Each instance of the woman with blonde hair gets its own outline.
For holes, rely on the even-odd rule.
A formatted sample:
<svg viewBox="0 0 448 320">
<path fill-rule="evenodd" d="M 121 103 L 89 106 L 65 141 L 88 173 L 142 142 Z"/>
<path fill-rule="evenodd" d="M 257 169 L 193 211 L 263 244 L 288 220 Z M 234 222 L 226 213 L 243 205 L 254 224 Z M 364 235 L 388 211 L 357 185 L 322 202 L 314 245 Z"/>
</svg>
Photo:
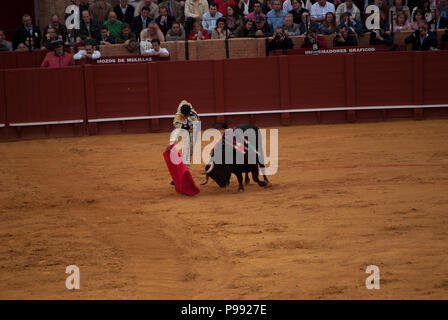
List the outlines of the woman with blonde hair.
<svg viewBox="0 0 448 320">
<path fill-rule="evenodd" d="M 412 31 L 412 29 L 411 24 L 407 21 L 408 19 L 406 14 L 404 11 L 400 11 L 394 20 L 393 31 L 395 32 L 408 31 Z"/>
<path fill-rule="evenodd" d="M 148 28 L 142 30 L 140 34 L 140 40 L 141 38 L 140 46 L 141 52 L 143 52 L 152 49 L 151 39 L 152 40 L 156 38 L 161 42 L 165 42 L 165 39 L 163 34 L 156 22 L 151 22 L 148 26 Z"/>
</svg>

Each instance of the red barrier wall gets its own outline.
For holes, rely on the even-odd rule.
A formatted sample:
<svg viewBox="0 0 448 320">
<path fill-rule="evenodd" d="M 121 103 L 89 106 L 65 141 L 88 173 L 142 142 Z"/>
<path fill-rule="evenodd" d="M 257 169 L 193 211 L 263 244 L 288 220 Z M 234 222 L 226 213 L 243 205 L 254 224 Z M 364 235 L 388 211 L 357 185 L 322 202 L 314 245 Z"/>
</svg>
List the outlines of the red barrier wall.
<svg viewBox="0 0 448 320">
<path fill-rule="evenodd" d="M 366 121 L 405 117 L 422 118 L 436 116 L 448 116 L 446 107 L 425 109 L 412 106 L 432 104 L 448 104 L 448 52 L 390 52 L 370 54 L 338 54 L 330 55 L 282 56 L 247 59 L 159 62 L 119 65 L 99 65 L 47 70 L 35 69 L 3 70 L 4 83 L 0 83 L 6 93 L 7 121 L 11 123 L 9 130 L 11 139 L 34 135 L 47 136 L 65 125 L 13 127 L 14 123 L 85 119 L 85 109 L 89 120 L 88 131 L 83 131 L 74 125 L 67 125 L 67 131 L 63 135 L 158 131 L 172 129 L 172 117 L 180 101 L 185 99 L 191 102 L 199 113 L 209 113 L 213 115 L 202 117 L 204 129 L 215 121 L 252 122 L 261 126 L 275 126 L 283 124 L 328 123 L 351 121 Z M 372 110 L 371 106 L 377 107 L 410 106 L 405 108 Z M 360 108 L 356 110 L 326 110 L 353 107 Z M 266 114 L 262 111 L 278 111 L 287 112 Z M 248 113 L 233 115 L 225 114 L 244 111 Z M 305 108 L 307 112 L 296 112 Z"/>
<path fill-rule="evenodd" d="M 81 66 L 57 69 L 20 69 L 4 71 L 7 112 L 7 120 L 9 124 L 9 135 L 11 139 L 31 137 L 61 136 L 84 135 L 83 124 L 56 124 L 52 126 L 46 125 L 40 126 L 30 125 L 30 123 L 85 120 L 85 97 L 83 85 L 83 72 Z"/>
<path fill-rule="evenodd" d="M 25 68 L 40 67 L 45 57 L 48 52 L 47 50 L 38 50 L 30 52 L 0 52 L 0 69 L 6 69 Z"/>
<path fill-rule="evenodd" d="M 6 126 L 5 128 L 6 120 L 6 103 L 4 79 L 4 71 L 0 70 L 0 141 L 2 141 L 6 139 L 7 138 L 6 133 Z"/>
</svg>

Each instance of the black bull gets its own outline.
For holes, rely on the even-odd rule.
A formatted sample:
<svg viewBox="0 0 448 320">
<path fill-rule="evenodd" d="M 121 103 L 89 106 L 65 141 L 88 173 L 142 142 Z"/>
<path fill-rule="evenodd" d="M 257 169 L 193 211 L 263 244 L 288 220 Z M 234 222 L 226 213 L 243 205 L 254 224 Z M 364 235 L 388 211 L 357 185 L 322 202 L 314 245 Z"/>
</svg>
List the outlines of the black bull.
<svg viewBox="0 0 448 320">
<path fill-rule="evenodd" d="M 267 186 L 270 183 L 265 174 L 264 155 L 263 149 L 261 145 L 261 134 L 258 127 L 251 124 L 242 124 L 236 126 L 232 129 L 228 129 L 221 139 L 216 145 L 212 152 L 211 156 L 210 163 L 206 165 L 205 170 L 206 177 L 202 185 L 205 185 L 211 177 L 222 189 L 229 185 L 232 172 L 237 177 L 239 185 L 238 192 L 244 192 L 243 181 L 243 173 L 246 173 L 245 183 L 251 182 L 248 175 L 251 171 L 253 180 L 261 187 Z M 259 181 L 259 166 L 263 174 L 263 181 Z"/>
</svg>

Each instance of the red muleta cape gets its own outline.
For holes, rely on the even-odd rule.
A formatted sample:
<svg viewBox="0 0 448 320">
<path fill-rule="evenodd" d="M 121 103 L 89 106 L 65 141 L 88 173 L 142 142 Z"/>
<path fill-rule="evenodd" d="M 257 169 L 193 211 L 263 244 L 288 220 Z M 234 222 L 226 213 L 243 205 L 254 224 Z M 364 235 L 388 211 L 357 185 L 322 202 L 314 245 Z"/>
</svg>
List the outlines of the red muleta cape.
<svg viewBox="0 0 448 320">
<path fill-rule="evenodd" d="M 166 150 L 163 154 L 165 161 L 171 176 L 175 184 L 175 189 L 177 193 L 181 194 L 185 194 L 189 196 L 193 196 L 199 193 L 199 189 L 196 185 L 189 171 L 184 163 L 180 154 L 173 144 L 170 150 Z M 174 163 L 170 160 L 172 155 Z"/>
</svg>

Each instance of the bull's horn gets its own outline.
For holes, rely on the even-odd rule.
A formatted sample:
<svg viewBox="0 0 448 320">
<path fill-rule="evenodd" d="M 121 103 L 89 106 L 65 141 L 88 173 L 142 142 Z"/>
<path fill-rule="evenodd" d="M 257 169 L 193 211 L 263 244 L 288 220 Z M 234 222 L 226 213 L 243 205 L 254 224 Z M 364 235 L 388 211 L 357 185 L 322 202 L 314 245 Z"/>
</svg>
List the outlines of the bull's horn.
<svg viewBox="0 0 448 320">
<path fill-rule="evenodd" d="M 202 185 L 206 185 L 209 179 L 209 177 L 207 174 L 206 177 L 203 183 L 200 184 Z"/>
<path fill-rule="evenodd" d="M 209 174 L 213 169 L 215 164 L 213 163 L 215 162 L 212 162 L 209 169 L 206 171 L 206 174 Z"/>
</svg>

